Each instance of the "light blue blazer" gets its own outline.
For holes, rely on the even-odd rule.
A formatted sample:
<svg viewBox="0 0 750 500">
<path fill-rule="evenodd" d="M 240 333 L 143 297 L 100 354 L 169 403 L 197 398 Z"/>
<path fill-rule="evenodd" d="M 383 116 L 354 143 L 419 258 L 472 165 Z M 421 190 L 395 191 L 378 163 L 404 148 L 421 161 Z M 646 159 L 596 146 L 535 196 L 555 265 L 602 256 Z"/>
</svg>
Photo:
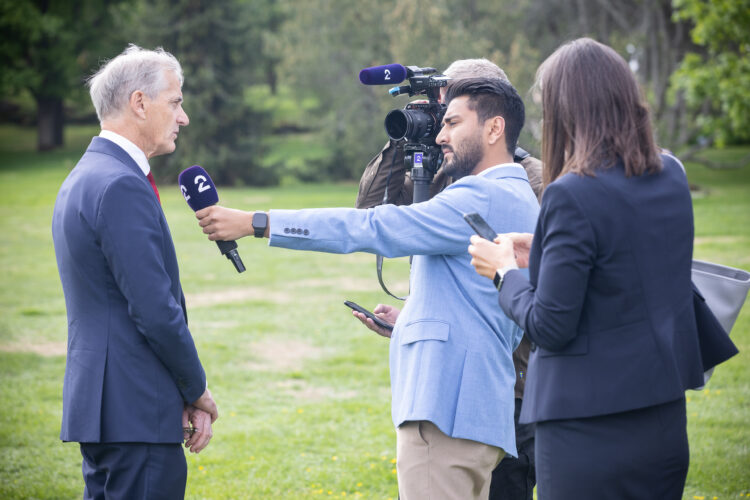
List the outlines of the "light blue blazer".
<svg viewBox="0 0 750 500">
<path fill-rule="evenodd" d="M 57 196 L 52 221 L 52 231 L 58 267 L 66 302 L 68 325 L 67 357 L 63 389 L 62 440 L 93 443 L 118 442 L 179 443 L 183 437 L 181 418 L 184 403 L 196 400 L 205 391 L 206 379 L 188 328 L 176 256 L 166 219 L 148 180 L 132 158 L 121 148 L 107 139 L 95 137 L 84 155 L 63 183 Z"/>
<path fill-rule="evenodd" d="M 410 278 L 410 296 L 396 323 L 390 345 L 390 361 L 393 423 L 397 426 L 406 421 L 429 420 L 450 437 L 468 439 L 499 447 L 512 456 L 516 455 L 513 417 L 515 373 L 511 354 L 521 340 L 522 332 L 497 306 L 497 293 L 491 281 L 478 275 L 470 264 L 469 239 L 474 232 L 463 219 L 463 214 L 477 212 L 499 233 L 533 231 L 538 213 L 538 203 L 523 168 L 516 164 L 506 164 L 488 170 L 477 176 L 468 176 L 454 183 L 429 201 L 406 206 L 384 205 L 369 209 L 334 208 L 291 211 L 272 210 L 270 216 L 270 246 L 335 253 L 368 252 L 391 257 L 414 255 Z"/>
</svg>

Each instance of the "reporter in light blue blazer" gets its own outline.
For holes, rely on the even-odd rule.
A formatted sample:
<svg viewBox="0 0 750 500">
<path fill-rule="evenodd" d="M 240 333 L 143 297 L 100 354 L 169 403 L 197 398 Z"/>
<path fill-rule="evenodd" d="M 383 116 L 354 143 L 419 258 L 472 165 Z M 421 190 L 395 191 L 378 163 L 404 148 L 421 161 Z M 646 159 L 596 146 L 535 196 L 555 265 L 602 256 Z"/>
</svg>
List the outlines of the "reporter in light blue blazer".
<svg viewBox="0 0 750 500">
<path fill-rule="evenodd" d="M 514 429 L 514 370 L 511 354 L 520 341 L 523 332 L 497 307 L 495 287 L 475 274 L 465 250 L 472 230 L 463 219 L 463 214 L 477 212 L 497 231 L 532 229 L 539 209 L 523 167 L 512 162 L 516 140 L 523 123 L 523 104 L 514 88 L 504 80 L 462 80 L 448 87 L 446 98 L 448 105 L 437 142 L 442 145 L 448 174 L 460 178 L 429 201 L 407 206 L 384 205 L 369 209 L 340 208 L 261 212 L 244 212 L 216 206 L 197 212 L 200 224 L 211 239 L 236 239 L 254 232 L 256 236 L 270 236 L 270 246 L 336 253 L 369 252 L 391 257 L 414 255 L 411 272 L 411 294 L 396 323 L 390 347 L 393 422 L 397 429 L 399 492 L 403 500 L 431 498 L 487 498 L 491 472 L 504 453 L 516 456 Z"/>
<path fill-rule="evenodd" d="M 497 281 L 500 307 L 518 323 L 536 346 L 531 355 L 520 421 L 536 423 L 537 490 L 539 499 L 681 499 L 688 468 L 688 448 L 684 391 L 704 384 L 692 298 L 691 277 L 693 222 L 691 199 L 686 178 L 678 161 L 669 155 L 660 155 L 653 138 L 648 114 L 636 81 L 626 62 L 613 49 L 589 39 L 580 39 L 560 47 L 538 70 L 543 100 L 543 159 L 546 188 L 536 229 L 532 235 L 502 235 L 494 243 L 473 239 L 469 250 L 479 273 Z M 518 265 L 529 267 L 529 277 L 516 270 Z"/>
<path fill-rule="evenodd" d="M 90 81 L 92 98 L 103 129 L 64 181 L 57 196 L 52 221 L 54 247 L 67 310 L 68 342 L 64 382 L 61 440 L 80 442 L 85 485 L 84 498 L 146 498 L 183 499 L 188 471 L 182 447 L 183 427 L 192 422 L 197 431 L 185 443 L 196 453 L 208 444 L 217 410 L 206 384 L 206 377 L 189 330 L 175 251 L 147 158 L 173 152 L 179 128 L 189 123 L 182 106 L 182 70 L 176 58 L 162 50 L 151 51 L 132 46 L 101 68 Z"/>
</svg>

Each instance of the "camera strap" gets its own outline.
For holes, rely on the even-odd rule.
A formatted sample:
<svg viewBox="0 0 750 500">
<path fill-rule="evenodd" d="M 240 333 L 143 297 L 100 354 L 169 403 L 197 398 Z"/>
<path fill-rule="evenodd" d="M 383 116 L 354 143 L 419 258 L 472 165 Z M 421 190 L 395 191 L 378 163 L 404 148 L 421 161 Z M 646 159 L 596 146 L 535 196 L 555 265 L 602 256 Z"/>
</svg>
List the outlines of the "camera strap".
<svg viewBox="0 0 750 500">
<path fill-rule="evenodd" d="M 376 255 L 376 265 L 377 269 L 378 279 L 382 289 L 390 296 L 396 299 L 400 300 L 405 301 L 407 297 L 400 297 L 396 295 L 389 291 L 384 282 L 382 276 L 383 260 L 383 256 L 379 255 Z"/>
<path fill-rule="evenodd" d="M 382 272 L 384 258 L 380 255 L 376 255 L 376 265 L 378 280 L 383 290 L 390 296 L 399 300 L 405 301 L 407 297 L 399 297 L 390 292 L 383 281 Z M 394 150 L 388 175 L 387 175 L 382 204 L 388 204 L 388 190 L 396 159 L 396 155 Z M 411 256 L 410 258 L 410 264 L 411 262 Z"/>
</svg>

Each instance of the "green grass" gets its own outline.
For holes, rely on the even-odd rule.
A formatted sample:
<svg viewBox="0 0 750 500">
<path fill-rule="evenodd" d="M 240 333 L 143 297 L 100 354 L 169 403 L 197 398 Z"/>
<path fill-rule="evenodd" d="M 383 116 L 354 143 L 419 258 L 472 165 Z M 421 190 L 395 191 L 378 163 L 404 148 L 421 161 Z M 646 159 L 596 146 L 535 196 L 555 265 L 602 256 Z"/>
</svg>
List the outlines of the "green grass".
<svg viewBox="0 0 750 500">
<path fill-rule="evenodd" d="M 340 256 L 273 249 L 251 238 L 240 241 L 240 252 L 249 271 L 239 276 L 213 245 L 204 238 L 176 186 L 162 185 L 159 190 L 176 245 L 193 334 L 221 413 L 211 445 L 199 455 L 190 455 L 187 498 L 278 498 L 355 497 L 380 499 L 396 497 L 395 435 L 390 418 L 388 342 L 360 326 L 341 302 L 347 298 L 368 306 L 389 301 L 377 285 L 373 256 L 360 254 Z M 83 486 L 78 447 L 58 440 L 66 334 L 65 308 L 52 248 L 50 220 L 57 189 L 88 143 L 92 128 L 70 128 L 65 152 L 33 153 L 33 132 L 0 126 L 0 184 L 6 189 L 0 201 L 0 381 L 0 453 L 5 459 L 0 471 L 0 498 L 80 499 Z M 749 412 L 750 308 L 745 308 L 732 334 L 742 353 L 717 369 L 706 391 L 687 394 L 691 466 L 684 498 L 734 498 L 750 494 Z M 690 181 L 705 188 L 701 197 L 695 199 L 696 257 L 750 269 L 750 168 L 714 171 L 688 164 Z M 255 209 L 353 205 L 357 189 L 354 184 L 318 184 L 269 189 L 220 189 L 222 204 Z M 408 263 L 402 258 L 386 264 L 387 282 L 399 293 L 407 293 Z M 736 149 L 737 158 L 748 150 Z"/>
</svg>

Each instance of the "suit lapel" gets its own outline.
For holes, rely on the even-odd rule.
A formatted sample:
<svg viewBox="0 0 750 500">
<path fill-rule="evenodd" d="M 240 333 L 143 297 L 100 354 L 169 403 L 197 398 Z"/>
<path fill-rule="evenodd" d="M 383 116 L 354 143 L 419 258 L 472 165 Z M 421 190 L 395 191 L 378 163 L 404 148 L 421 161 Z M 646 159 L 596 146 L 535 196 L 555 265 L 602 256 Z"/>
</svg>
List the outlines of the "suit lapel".
<svg viewBox="0 0 750 500">
<path fill-rule="evenodd" d="M 125 165 L 135 173 L 142 177 L 149 186 L 151 188 L 150 184 L 140 168 L 133 158 L 128 153 L 115 143 L 107 139 L 95 135 L 86 152 L 95 152 L 112 156 Z"/>
</svg>

